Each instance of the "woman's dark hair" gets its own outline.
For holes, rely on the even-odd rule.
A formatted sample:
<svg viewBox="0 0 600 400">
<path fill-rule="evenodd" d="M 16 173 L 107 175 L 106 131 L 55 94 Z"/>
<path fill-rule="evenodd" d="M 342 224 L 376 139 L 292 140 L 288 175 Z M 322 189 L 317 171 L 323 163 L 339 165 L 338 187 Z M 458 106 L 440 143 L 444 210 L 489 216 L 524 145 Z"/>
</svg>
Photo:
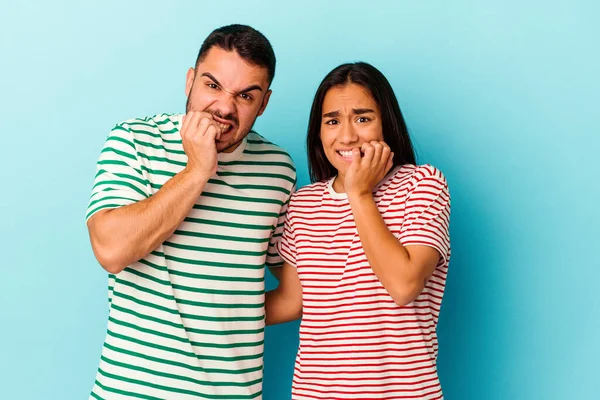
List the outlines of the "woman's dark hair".
<svg viewBox="0 0 600 400">
<path fill-rule="evenodd" d="M 368 91 L 378 106 L 381 114 L 382 122 L 382 128 L 384 140 L 394 154 L 393 167 L 406 164 L 416 164 L 415 153 L 397 99 L 389 82 L 381 72 L 370 64 L 361 62 L 340 65 L 330 72 L 322 81 L 315 95 L 309 119 L 307 139 L 307 147 L 309 166 L 309 172 L 312 182 L 327 180 L 337 175 L 337 170 L 328 160 L 325 154 L 320 136 L 322 117 L 322 108 L 325 96 L 330 89 L 334 87 L 344 86 L 353 83 L 361 86 Z"/>
</svg>

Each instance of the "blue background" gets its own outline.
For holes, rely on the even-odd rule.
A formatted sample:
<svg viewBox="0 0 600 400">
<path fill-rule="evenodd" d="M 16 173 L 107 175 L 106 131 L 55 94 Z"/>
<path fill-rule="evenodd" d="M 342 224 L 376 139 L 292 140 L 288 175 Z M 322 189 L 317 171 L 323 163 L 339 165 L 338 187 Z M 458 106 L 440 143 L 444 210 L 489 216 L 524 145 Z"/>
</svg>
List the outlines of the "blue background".
<svg viewBox="0 0 600 400">
<path fill-rule="evenodd" d="M 600 399 L 600 304 L 596 290 L 600 277 L 598 154 L 600 147 L 599 111 L 600 101 L 600 6 L 595 1 L 433 1 L 309 2 L 87 1 L 2 1 L 0 12 L 0 89 L 1 173 L 0 399 L 84 399 L 92 386 L 107 325 L 106 275 L 93 257 L 83 219 L 101 146 L 112 125 L 127 118 L 185 110 L 184 81 L 201 43 L 212 29 L 233 22 L 247 23 L 262 31 L 272 41 L 278 60 L 271 102 L 255 129 L 289 150 L 299 167 L 299 184 L 308 184 L 304 140 L 311 99 L 323 75 L 342 62 L 364 59 L 381 69 L 393 85 L 418 150 L 420 163 L 433 163 L 447 175 L 453 196 L 452 229 L 453 255 L 439 328 L 439 371 L 446 399 Z M 297 340 L 296 323 L 268 329 L 264 397 L 268 400 L 288 399 Z"/>
</svg>

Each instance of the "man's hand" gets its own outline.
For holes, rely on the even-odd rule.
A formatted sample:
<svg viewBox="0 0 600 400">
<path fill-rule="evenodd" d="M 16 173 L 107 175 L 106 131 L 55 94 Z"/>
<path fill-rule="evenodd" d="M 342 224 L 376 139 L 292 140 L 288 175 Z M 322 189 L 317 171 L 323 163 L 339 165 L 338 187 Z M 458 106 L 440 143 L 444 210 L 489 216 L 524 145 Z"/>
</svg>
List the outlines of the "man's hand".
<svg viewBox="0 0 600 400">
<path fill-rule="evenodd" d="M 215 121 L 210 113 L 195 111 L 191 111 L 185 115 L 182 122 L 181 133 L 182 141 L 184 150 L 188 158 L 186 169 L 189 173 L 201 177 L 205 182 L 216 173 L 218 163 L 216 142 L 219 138 L 223 128 Z"/>
</svg>

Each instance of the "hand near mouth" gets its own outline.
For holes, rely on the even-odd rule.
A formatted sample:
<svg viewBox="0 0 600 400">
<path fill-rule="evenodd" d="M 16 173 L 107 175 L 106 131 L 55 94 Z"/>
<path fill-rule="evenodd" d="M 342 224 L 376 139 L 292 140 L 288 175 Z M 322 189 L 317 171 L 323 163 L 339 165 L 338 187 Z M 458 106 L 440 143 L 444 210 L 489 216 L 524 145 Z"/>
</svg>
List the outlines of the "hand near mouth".
<svg viewBox="0 0 600 400">
<path fill-rule="evenodd" d="M 392 167 L 394 154 L 386 143 L 382 141 L 374 141 L 365 143 L 359 148 L 352 149 L 352 161 L 349 169 L 345 177 L 344 186 L 349 197 L 358 197 L 364 195 L 372 195 L 372 189 L 382 180 Z"/>
<path fill-rule="evenodd" d="M 184 117 L 180 129 L 184 151 L 188 157 L 186 169 L 203 180 L 207 180 L 216 173 L 218 161 L 216 144 L 215 141 L 219 139 L 222 133 L 231 126 L 215 121 L 212 114 L 206 112 L 196 111 L 190 111 Z"/>
</svg>

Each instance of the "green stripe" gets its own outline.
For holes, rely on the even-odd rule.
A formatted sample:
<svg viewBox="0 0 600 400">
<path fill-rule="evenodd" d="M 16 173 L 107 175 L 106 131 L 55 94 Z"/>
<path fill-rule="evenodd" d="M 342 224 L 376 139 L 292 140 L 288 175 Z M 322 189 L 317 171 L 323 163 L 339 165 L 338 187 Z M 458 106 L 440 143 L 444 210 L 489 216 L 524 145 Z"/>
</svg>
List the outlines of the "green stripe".
<svg viewBox="0 0 600 400">
<path fill-rule="evenodd" d="M 281 187 L 265 185 L 241 184 L 230 184 L 220 180 L 209 179 L 208 183 L 218 185 L 226 186 L 241 190 L 247 189 L 256 190 L 266 190 L 277 191 L 282 192 L 289 195 L 290 194 L 289 190 Z"/>
<path fill-rule="evenodd" d="M 215 281 L 230 282 L 262 282 L 263 278 L 242 277 L 236 276 L 223 276 L 203 274 L 192 273 L 180 271 L 168 268 L 164 266 L 160 266 L 149 261 L 145 259 L 142 259 L 137 262 L 139 262 L 157 270 L 168 272 L 169 274 L 197 279 L 211 280 Z"/>
<path fill-rule="evenodd" d="M 106 160 L 100 160 L 96 163 L 99 165 L 117 165 L 126 167 L 134 170 L 140 175 L 142 175 L 142 171 L 139 169 L 135 168 L 129 164 L 123 161 L 119 160 L 113 160 L 110 159 Z"/>
<path fill-rule="evenodd" d="M 107 330 L 108 335 L 116 338 L 159 350 L 165 351 L 182 355 L 201 360 L 208 360 L 232 362 L 238 361 L 259 359 L 263 357 L 263 352 L 257 354 L 251 355 L 232 357 L 227 357 L 205 356 L 171 347 L 145 341 L 125 335 L 120 334 Z"/>
<path fill-rule="evenodd" d="M 270 231 L 274 229 L 274 225 L 264 225 L 248 224 L 244 224 L 229 222 L 213 220 L 186 217 L 184 220 L 186 222 L 196 223 L 200 224 L 220 226 L 232 228 L 242 229 L 259 230 L 263 230 Z"/>
<path fill-rule="evenodd" d="M 126 182 L 119 181 L 113 180 L 109 180 L 107 181 L 98 181 L 94 186 L 92 190 L 94 190 L 97 186 L 102 185 L 113 185 L 124 186 L 130 188 L 139 193 L 146 198 L 149 196 L 143 191 L 136 186 L 130 183 Z"/>
<path fill-rule="evenodd" d="M 108 171 L 103 169 L 99 169 L 95 177 L 96 178 L 106 173 L 115 175 L 115 176 L 126 179 L 132 180 L 141 184 L 145 186 L 149 184 L 149 182 L 145 179 L 135 176 L 123 173 L 111 172 Z"/>
<path fill-rule="evenodd" d="M 261 379 L 245 382 L 226 382 L 204 381 L 198 380 L 190 377 L 158 371 L 130 364 L 120 362 L 112 360 L 105 356 L 101 356 L 101 360 L 109 364 L 119 367 L 133 370 L 167 378 L 185 381 L 205 386 L 213 386 L 220 387 L 224 386 L 233 387 L 245 387 L 254 385 L 263 381 Z"/>
<path fill-rule="evenodd" d="M 169 164 L 181 166 L 187 166 L 186 162 L 184 162 L 173 160 L 168 159 L 163 157 L 149 156 L 143 153 L 139 152 L 138 151 L 138 156 L 139 156 L 146 159 L 150 161 L 156 161 L 165 162 Z"/>
<path fill-rule="evenodd" d="M 191 345 L 190 339 L 180 337 L 175 335 L 168 334 L 158 331 L 146 328 L 141 327 L 135 324 L 119 320 L 109 315 L 109 321 L 115 324 L 130 328 L 141 332 L 164 338 L 173 340 Z M 124 309 L 120 307 L 113 303 L 112 307 L 120 311 L 134 315 L 138 313 L 136 313 L 130 310 Z M 145 316 L 144 315 L 145 319 L 153 320 L 153 318 Z"/>
<path fill-rule="evenodd" d="M 116 141 L 121 142 L 129 146 L 134 149 L 135 152 L 136 148 L 134 144 L 130 141 L 126 139 L 119 136 L 109 136 L 106 141 L 107 142 L 112 141 Z"/>
<path fill-rule="evenodd" d="M 159 134 L 144 130 L 140 130 L 132 129 L 132 132 L 134 132 L 139 135 L 144 135 L 149 136 L 155 138 L 159 138 L 162 142 L 170 144 L 182 144 L 182 140 L 180 139 L 168 139 L 164 138 L 161 134 Z M 177 132 L 177 129 L 172 129 L 174 130 L 164 131 L 161 130 L 159 131 L 165 134 L 169 134 Z"/>
<path fill-rule="evenodd" d="M 108 373 L 99 368 L 98 371 L 103 376 L 113 379 L 149 387 L 170 392 L 193 395 L 207 399 L 222 400 L 240 400 L 253 399 L 262 395 L 262 390 L 252 395 L 207 395 L 199 392 L 176 388 L 156 384 L 135 379 L 128 378 Z"/>
<path fill-rule="evenodd" d="M 186 331 L 194 333 L 210 335 L 230 335 L 253 334 L 258 334 L 264 332 L 264 329 L 240 330 L 205 330 L 193 328 L 189 328 L 182 325 L 180 327 L 185 329 Z M 157 310 L 163 311 L 174 315 L 178 315 L 185 319 L 178 309 L 171 309 L 142 300 L 136 298 L 132 296 L 118 292 L 113 293 L 116 296 L 135 303 L 141 305 Z M 127 311 L 122 307 L 115 305 L 119 311 L 130 313 Z M 149 319 L 141 316 L 139 318 Z"/>
<path fill-rule="evenodd" d="M 173 133 L 177 132 L 177 129 L 172 129 L 167 131 L 163 131 L 157 126 L 159 125 L 155 126 L 149 124 L 145 124 L 153 128 L 157 128 L 160 132 L 165 133 Z M 178 125 L 174 122 L 172 121 L 168 121 L 158 122 L 158 121 L 155 123 L 162 125 L 168 124 L 169 122 L 173 122 L 173 125 Z M 146 132 L 148 132 L 143 130 L 141 131 L 137 129 L 129 128 L 130 131 L 135 133 Z M 130 122 L 126 124 L 128 125 L 135 124 L 139 124 L 144 125 L 144 123 L 140 122 Z"/>
<path fill-rule="evenodd" d="M 183 324 L 174 322 L 151 316 L 114 304 L 113 308 L 124 313 L 132 315 L 138 318 L 147 320 L 161 324 L 171 326 L 175 328 L 183 329 L 187 332 L 199 334 L 224 336 L 233 335 L 258 334 L 263 333 L 265 329 L 239 330 L 221 330 L 217 331 L 213 330 L 205 330 L 194 328 L 185 327 Z M 187 337 L 184 338 L 157 332 L 156 335 L 167 335 L 171 338 L 180 341 L 190 343 Z M 132 323 L 121 321 L 109 316 L 109 320 L 114 319 L 114 322 L 124 326 L 134 327 Z M 131 296 L 118 294 L 117 297 L 128 298 L 129 301 L 134 298 Z M 147 329 L 151 333 L 156 332 L 146 328 L 140 328 L 140 330 Z M 176 311 L 172 314 L 179 314 L 178 310 L 169 310 L 172 311 Z M 134 299 L 133 301 L 137 303 Z"/>
<path fill-rule="evenodd" d="M 86 219 L 90 218 L 90 217 L 99 211 L 105 209 L 112 209 L 117 208 L 123 206 L 122 204 L 112 204 L 108 203 L 110 204 L 105 204 L 98 207 L 90 211 L 86 214 Z"/>
<path fill-rule="evenodd" d="M 95 383 L 97 386 L 106 391 L 133 397 L 149 400 L 165 400 L 159 398 L 147 395 L 140 394 L 128 391 L 126 391 L 109 387 L 102 384 L 97 380 L 96 379 Z M 109 378 L 111 378 L 110 374 L 106 376 L 103 370 L 99 369 L 99 372 L 103 375 Z"/>
<path fill-rule="evenodd" d="M 218 164 L 225 166 L 241 165 L 252 166 L 277 166 L 286 167 L 295 172 L 296 170 L 292 164 L 283 162 L 267 161 L 235 161 L 223 162 L 219 161 Z"/>
<path fill-rule="evenodd" d="M 178 262 L 189 264 L 207 266 L 218 267 L 223 268 L 246 269 L 250 269 L 259 270 L 263 268 L 263 264 L 249 264 L 225 263 L 217 262 L 202 260 L 190 259 L 168 255 L 162 255 L 165 259 Z M 157 252 L 152 252 L 153 255 L 160 254 Z"/>
<path fill-rule="evenodd" d="M 263 369 L 262 366 L 244 369 L 236 369 L 232 370 L 224 369 L 213 369 L 200 367 L 166 359 L 155 357 L 140 353 L 124 349 L 105 343 L 103 346 L 115 352 L 120 353 L 154 362 L 176 366 L 198 372 L 221 374 L 230 374 L 234 375 L 243 374 L 261 371 Z"/>
<path fill-rule="evenodd" d="M 168 149 L 162 145 L 158 144 L 155 144 L 134 139 L 134 141 L 136 144 L 144 146 L 165 151 L 167 153 L 178 154 L 183 155 L 187 154 L 182 150 L 176 150 Z"/>
<path fill-rule="evenodd" d="M 129 202 L 137 202 L 137 200 L 125 197 L 117 196 L 107 196 L 93 201 L 89 204 L 88 208 L 101 201 L 110 200 L 126 200 Z M 100 193 L 102 192 L 97 192 Z"/>
<path fill-rule="evenodd" d="M 276 204 L 282 207 L 284 203 L 282 201 L 274 199 L 254 198 L 248 197 L 234 196 L 215 193 L 207 192 L 203 192 L 202 195 L 203 196 L 222 199 L 236 201 L 240 202 L 261 203 Z"/>
<path fill-rule="evenodd" d="M 158 125 L 164 125 L 170 122 L 171 122 L 175 125 L 179 124 L 175 121 L 171 121 L 167 120 L 156 124 L 151 124 L 144 122 L 129 122 L 125 123 L 129 126 L 137 125 L 144 126 L 145 126 L 157 129 L 162 133 L 167 134 L 171 134 L 177 132 L 178 130 L 179 129 L 175 128 L 168 130 L 163 130 L 159 128 L 162 128 Z"/>
<path fill-rule="evenodd" d="M 159 121 L 155 120 L 156 124 L 161 125 L 163 125 L 170 122 L 176 126 L 179 125 L 179 122 L 174 120 L 171 120 L 169 117 L 176 115 L 172 113 L 170 114 L 165 113 L 160 116 L 164 115 L 167 119 Z"/>
<path fill-rule="evenodd" d="M 110 147 L 104 147 L 101 152 L 101 153 L 105 153 L 110 152 L 114 153 L 120 156 L 135 160 L 137 161 L 137 158 L 133 155 L 129 153 Z"/>
<path fill-rule="evenodd" d="M 263 178 L 267 178 L 280 179 L 286 180 L 292 183 L 296 183 L 294 179 L 286 175 L 281 174 L 263 173 L 253 173 L 249 172 L 247 173 L 239 172 L 221 171 L 217 171 L 217 175 L 222 177 L 227 176 L 253 177 Z"/>
<path fill-rule="evenodd" d="M 274 154 L 287 156 L 289 157 L 288 153 L 284 151 L 280 150 L 247 150 L 248 149 L 244 150 L 245 155 L 246 154 L 257 155 Z"/>
<path fill-rule="evenodd" d="M 93 397 L 98 400 L 105 400 L 105 399 L 101 397 L 92 391 L 90 395 L 92 396 L 90 397 Z"/>
<path fill-rule="evenodd" d="M 270 241 L 269 237 L 260 239 L 241 237 L 211 234 L 199 232 L 192 232 L 176 230 L 174 234 L 185 236 L 204 238 L 219 240 L 233 241 L 237 242 L 252 243 L 264 243 Z"/>
<path fill-rule="evenodd" d="M 173 177 L 177 174 L 172 172 L 161 170 L 154 170 L 149 168 L 144 165 L 142 165 L 141 168 L 147 172 L 151 174 L 157 175 L 161 175 L 166 176 Z"/>
<path fill-rule="evenodd" d="M 168 339 L 175 340 L 179 342 L 190 344 L 197 347 L 220 348 L 227 349 L 231 348 L 254 347 L 264 344 L 264 341 L 254 342 L 246 342 L 225 344 L 213 343 L 207 343 L 191 341 L 186 337 L 182 337 L 147 328 L 109 316 L 109 321 L 119 325 L 127 327 L 138 331 Z M 134 311 L 123 308 L 113 304 L 113 308 L 125 313 L 133 315 L 139 318 L 152 321 L 164 325 L 170 326 L 181 329 L 184 329 L 184 325 L 173 323 L 168 321 L 138 313 Z M 189 332 L 196 333 L 196 332 L 186 329 Z"/>
<path fill-rule="evenodd" d="M 174 296 L 165 294 L 136 284 L 125 280 L 119 279 L 117 276 L 116 282 L 133 288 L 137 290 L 169 300 L 173 300 L 177 303 L 200 307 L 211 308 L 239 308 L 243 309 L 250 308 L 260 308 L 264 307 L 264 303 L 256 304 L 235 304 L 213 303 L 202 302 L 180 299 L 176 299 Z M 212 317 L 200 316 L 192 314 L 187 314 L 181 313 L 181 316 L 185 318 L 200 320 L 215 322 L 226 322 L 249 321 L 257 321 L 262 319 L 262 317 L 255 316 L 249 317 Z"/>
<path fill-rule="evenodd" d="M 261 211 L 255 211 L 235 209 L 229 208 L 218 207 L 203 205 L 199 205 L 197 204 L 192 207 L 195 209 L 210 211 L 215 212 L 220 212 L 228 214 L 232 214 L 252 216 L 256 216 L 269 217 L 273 218 L 278 217 L 277 213 Z"/>
<path fill-rule="evenodd" d="M 175 289 L 196 293 L 211 294 L 231 296 L 241 295 L 248 296 L 259 296 L 263 294 L 265 290 L 252 291 L 230 290 L 222 290 L 202 288 L 187 286 L 183 285 L 173 284 L 169 281 L 160 279 L 129 267 L 124 270 L 130 273 L 149 280 L 162 285 L 169 286 Z"/>
<path fill-rule="evenodd" d="M 266 255 L 268 251 L 251 251 L 237 250 L 216 248 L 208 247 L 204 247 L 188 245 L 180 244 L 168 241 L 164 241 L 163 245 L 179 249 L 193 251 L 201 252 L 205 252 L 217 254 L 239 255 L 246 256 L 257 256 L 261 257 Z"/>
</svg>

